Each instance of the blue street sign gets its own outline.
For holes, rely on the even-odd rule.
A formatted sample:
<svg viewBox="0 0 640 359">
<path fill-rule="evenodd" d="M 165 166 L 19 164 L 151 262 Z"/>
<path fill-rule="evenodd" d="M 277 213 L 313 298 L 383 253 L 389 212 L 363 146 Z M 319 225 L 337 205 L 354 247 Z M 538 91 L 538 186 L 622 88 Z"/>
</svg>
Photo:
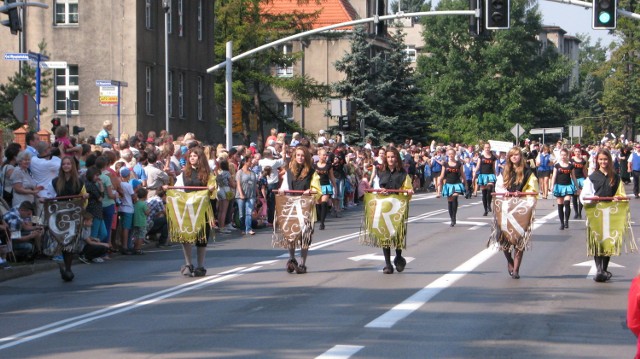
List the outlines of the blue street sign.
<svg viewBox="0 0 640 359">
<path fill-rule="evenodd" d="M 48 61 L 49 59 L 49 57 L 45 55 L 39 53 L 35 53 L 30 51 L 28 54 L 30 59 L 31 59 L 34 61 Z"/>
<path fill-rule="evenodd" d="M 96 86 L 112 86 L 112 81 L 110 80 L 96 80 Z"/>
<path fill-rule="evenodd" d="M 30 57 L 28 53 L 5 53 L 4 55 L 4 59 L 6 60 L 10 60 L 25 61 L 29 60 L 29 56 Z"/>
</svg>

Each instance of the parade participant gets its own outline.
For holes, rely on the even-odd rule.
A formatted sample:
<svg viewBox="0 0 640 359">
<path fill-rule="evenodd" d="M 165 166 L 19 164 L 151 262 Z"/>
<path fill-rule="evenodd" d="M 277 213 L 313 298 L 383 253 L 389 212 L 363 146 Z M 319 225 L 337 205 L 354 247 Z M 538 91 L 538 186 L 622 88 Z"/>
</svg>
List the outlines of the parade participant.
<svg viewBox="0 0 640 359">
<path fill-rule="evenodd" d="M 538 181 L 531 168 L 526 165 L 525 159 L 521 149 L 517 147 L 513 147 L 507 154 L 507 162 L 503 174 L 497 178 L 496 188 L 496 192 L 505 196 L 509 197 L 520 192 L 538 193 Z M 527 209 L 527 215 L 531 215 L 530 220 L 527 224 L 522 233 L 508 232 L 498 228 L 498 222 L 494 226 L 496 227 L 492 234 L 490 241 L 498 244 L 503 251 L 508 263 L 508 273 L 515 279 L 520 279 L 519 270 L 522 260 L 524 252 L 529 246 L 533 217 L 533 212 L 535 208 L 535 200 L 536 194 L 525 200 L 532 205 L 522 206 Z M 494 216 L 499 216 L 495 212 Z"/>
<path fill-rule="evenodd" d="M 465 193 L 463 178 L 464 174 L 462 164 L 456 160 L 456 153 L 454 149 L 447 150 L 448 160 L 444 162 L 442 172 L 440 176 L 440 182 L 443 183 L 442 192 L 443 197 L 447 198 L 448 204 L 448 210 L 451 222 L 450 225 L 451 227 L 455 226 L 458 206 L 458 196 Z"/>
<path fill-rule="evenodd" d="M 325 221 L 329 208 L 329 202 L 334 192 L 333 190 L 336 186 L 335 182 L 335 178 L 333 174 L 333 167 L 328 162 L 328 158 L 327 151 L 323 148 L 318 150 L 319 161 L 315 165 L 315 172 L 318 174 L 321 188 L 320 209 L 319 213 L 320 215 L 320 230 L 325 230 Z"/>
<path fill-rule="evenodd" d="M 497 160 L 496 156 L 491 151 L 491 146 L 489 143 L 485 143 L 483 147 L 483 151 L 480 155 L 476 163 L 477 183 L 482 192 L 482 200 L 484 208 L 484 212 L 483 216 L 487 216 L 489 211 L 491 213 L 491 194 L 493 191 L 496 180 L 496 167 L 495 163 Z"/>
<path fill-rule="evenodd" d="M 82 196 L 87 199 L 89 196 L 84 189 L 84 184 L 80 179 L 75 159 L 70 156 L 65 156 L 62 160 L 59 170 L 58 176 L 52 180 L 47 188 L 50 195 L 54 197 Z M 60 264 L 60 272 L 61 276 L 64 281 L 70 281 L 75 277 L 71 269 L 74 254 L 73 250 L 77 247 L 76 243 L 80 239 L 76 236 L 73 240 L 68 242 L 62 249 L 63 264 Z M 72 198 L 67 199 L 60 199 L 68 201 Z"/>
<path fill-rule="evenodd" d="M 636 143 L 634 146 L 634 151 L 628 156 L 627 163 L 627 168 L 629 173 L 631 173 L 633 181 L 633 193 L 636 199 L 640 197 L 640 143 Z"/>
<path fill-rule="evenodd" d="M 539 183 L 542 196 L 542 198 L 547 199 L 549 191 L 549 181 L 553 166 L 552 156 L 549 151 L 549 147 L 547 145 L 543 145 L 541 150 L 536 160 L 537 170 L 537 174 L 539 179 Z"/>
<path fill-rule="evenodd" d="M 560 222 L 560 230 L 564 230 L 565 228 L 569 228 L 569 220 L 571 211 L 570 204 L 571 196 L 577 193 L 574 183 L 576 182 L 573 170 L 573 166 L 569 161 L 569 151 L 563 147 L 559 152 L 558 162 L 554 166 L 551 182 L 554 197 L 557 199 L 558 210 L 558 214 Z"/>
<path fill-rule="evenodd" d="M 303 146 L 297 146 L 294 151 L 293 156 L 285 173 L 279 191 L 281 196 L 288 190 L 303 191 L 303 195 L 313 195 L 316 199 L 320 197 L 321 193 L 320 179 L 313 166 L 312 161 L 311 154 L 307 148 Z M 311 205 L 312 213 L 309 225 L 306 229 L 306 233 L 301 233 L 295 241 L 288 241 L 287 245 L 290 257 L 286 266 L 287 272 L 291 273 L 294 271 L 299 274 L 303 274 L 307 272 L 306 264 L 309 247 L 312 241 L 314 219 L 315 217 L 315 205 Z M 295 253 L 296 247 L 300 247 L 300 263 L 298 263 L 295 257 Z M 276 226 L 274 224 L 274 232 Z"/>
<path fill-rule="evenodd" d="M 400 159 L 400 155 L 397 149 L 393 147 L 390 147 L 386 150 L 384 168 L 378 171 L 378 188 L 384 190 L 379 193 L 385 194 L 387 190 L 405 190 L 409 196 L 413 193 L 411 179 L 404 170 Z M 401 238 L 396 238 L 395 243 L 391 243 L 386 246 L 382 246 L 385 263 L 383 270 L 383 274 L 393 274 L 394 270 L 390 257 L 391 253 L 391 246 L 395 247 L 396 255 L 393 262 L 397 271 L 402 272 L 406 265 L 406 261 L 402 256 L 402 251 L 406 246 L 406 231 Z M 377 242 L 374 246 L 380 246 Z"/>
<path fill-rule="evenodd" d="M 431 159 L 431 169 L 432 177 L 434 180 L 434 185 L 436 192 L 436 198 L 440 198 L 441 188 L 441 182 L 442 166 L 445 160 L 444 156 L 442 154 L 442 149 L 437 148 L 434 155 Z"/>
<path fill-rule="evenodd" d="M 464 163 L 463 167 L 465 180 L 466 189 L 465 187 L 465 198 L 470 199 L 473 192 L 473 176 L 474 166 L 471 162 L 471 158 L 469 155 L 464 157 Z"/>
<path fill-rule="evenodd" d="M 587 175 L 587 161 L 583 158 L 581 147 L 580 149 L 579 145 L 573 149 L 573 157 L 571 158 L 571 162 L 574 168 L 573 170 L 573 174 L 576 180 L 575 184 L 577 189 L 576 193 L 572 196 L 573 206 L 575 212 L 574 219 L 582 219 L 582 211 L 583 207 L 581 202 L 578 199 L 580 192 L 583 187 L 585 179 Z"/>
<path fill-rule="evenodd" d="M 636 342 L 636 353 L 633 359 L 640 359 L 640 274 L 637 274 L 633 279 L 630 286 L 628 294 L 627 319 L 627 326 L 637 339 Z"/>
<path fill-rule="evenodd" d="M 602 233 L 603 225 L 597 226 L 595 218 L 590 218 L 588 207 L 587 209 L 587 240 L 588 254 L 593 255 L 597 270 L 597 275 L 593 278 L 597 282 L 604 282 L 609 280 L 613 276 L 608 270 L 608 266 L 611 256 L 619 255 L 622 245 L 623 235 L 630 230 L 629 218 L 624 218 L 621 226 L 619 221 L 611 221 L 607 220 L 611 227 L 609 232 L 614 232 L 619 235 L 615 237 L 604 238 Z M 596 168 L 592 174 L 585 180 L 583 189 L 580 198 L 583 203 L 590 206 L 594 197 L 609 197 L 616 201 L 626 198 L 626 194 L 619 175 L 615 172 L 611 155 L 607 149 L 601 149 L 596 156 Z M 635 251 L 635 242 L 631 241 L 631 249 Z"/>
<path fill-rule="evenodd" d="M 187 163 L 182 173 L 176 180 L 176 186 L 201 187 L 206 187 L 211 195 L 215 195 L 217 190 L 215 175 L 210 171 L 208 163 L 203 151 L 200 147 L 195 147 L 190 149 L 187 155 Z M 193 243 L 182 242 L 182 246 L 185 263 L 181 268 L 181 273 L 186 276 L 199 277 L 206 275 L 205 263 L 206 247 L 211 227 L 207 224 L 205 234 L 195 240 L 196 247 L 197 263 L 197 268 L 192 263 L 192 249 Z M 185 192 L 195 191 L 193 189 L 185 189 Z M 206 201 L 206 205 L 210 206 L 210 202 Z"/>
</svg>

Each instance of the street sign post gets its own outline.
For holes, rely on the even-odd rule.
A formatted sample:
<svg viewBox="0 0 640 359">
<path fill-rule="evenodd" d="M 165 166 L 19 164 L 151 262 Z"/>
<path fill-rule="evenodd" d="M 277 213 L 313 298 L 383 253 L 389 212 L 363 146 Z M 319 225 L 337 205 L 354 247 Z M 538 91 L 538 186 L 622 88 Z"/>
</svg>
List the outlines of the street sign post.
<svg viewBox="0 0 640 359">
<path fill-rule="evenodd" d="M 545 141 L 545 135 L 548 134 L 552 134 L 556 133 L 560 134 L 561 139 L 562 138 L 563 128 L 559 127 L 561 128 L 542 128 L 532 129 L 530 130 L 530 134 L 542 134 L 542 142 L 544 145 Z"/>
<path fill-rule="evenodd" d="M 582 132 L 582 126 L 569 126 L 569 135 L 572 140 L 574 137 L 578 137 L 579 144 L 581 142 Z"/>
<path fill-rule="evenodd" d="M 36 116 L 37 108 L 36 102 L 33 97 L 26 93 L 19 93 L 14 99 L 12 103 L 13 114 L 15 115 L 17 119 L 27 125 L 32 118 Z"/>
<path fill-rule="evenodd" d="M 524 128 L 518 123 L 516 123 L 514 127 L 510 130 L 513 135 L 514 135 L 516 139 L 515 143 L 518 144 L 519 144 L 519 138 L 523 133 L 524 135 Z"/>
<path fill-rule="evenodd" d="M 118 132 L 115 140 L 119 140 L 121 129 L 121 87 L 127 87 L 128 83 L 124 81 L 110 80 L 96 80 L 96 86 L 100 87 L 100 105 L 117 105 L 117 114 Z M 117 98 L 117 102 L 114 104 L 114 94 Z M 113 86 L 117 87 L 117 91 L 113 91 Z"/>
</svg>

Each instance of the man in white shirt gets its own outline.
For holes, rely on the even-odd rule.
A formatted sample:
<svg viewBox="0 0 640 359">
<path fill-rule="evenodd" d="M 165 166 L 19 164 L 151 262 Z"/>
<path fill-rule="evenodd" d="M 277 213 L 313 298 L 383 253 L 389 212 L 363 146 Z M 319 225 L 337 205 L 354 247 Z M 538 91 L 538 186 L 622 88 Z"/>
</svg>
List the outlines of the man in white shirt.
<svg viewBox="0 0 640 359">
<path fill-rule="evenodd" d="M 320 130 L 319 132 L 319 136 L 317 142 L 318 144 L 322 144 L 325 145 L 327 140 L 325 136 L 325 132 L 324 130 Z"/>
<path fill-rule="evenodd" d="M 38 197 L 48 198 L 46 189 L 53 179 L 57 177 L 61 166 L 61 157 L 51 155 L 51 147 L 48 142 L 40 141 L 35 144 L 35 149 L 39 155 L 31 157 L 30 169 L 32 177 L 36 182 L 37 186 L 42 186 L 44 189 L 39 192 Z"/>
<path fill-rule="evenodd" d="M 285 165 L 286 146 L 282 146 L 281 158 L 277 159 L 273 158 L 273 154 L 271 150 L 267 149 L 263 152 L 263 158 L 259 161 L 259 165 L 263 170 L 267 167 L 271 167 L 271 172 L 267 179 L 267 211 L 268 223 L 273 223 L 275 204 L 275 195 L 274 191 L 278 189 L 278 181 L 279 183 L 278 170 Z"/>
</svg>

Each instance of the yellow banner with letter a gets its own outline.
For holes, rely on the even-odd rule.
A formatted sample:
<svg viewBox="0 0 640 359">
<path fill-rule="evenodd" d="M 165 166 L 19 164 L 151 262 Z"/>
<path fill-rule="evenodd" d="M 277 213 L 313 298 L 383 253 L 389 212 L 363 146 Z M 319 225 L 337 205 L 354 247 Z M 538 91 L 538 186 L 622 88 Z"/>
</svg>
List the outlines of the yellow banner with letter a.
<svg viewBox="0 0 640 359">
<path fill-rule="evenodd" d="M 365 193 L 364 200 L 364 216 L 359 241 L 362 244 L 375 247 L 405 249 L 406 245 L 407 224 L 409 204 L 409 196 L 402 194 L 391 194 Z"/>
<path fill-rule="evenodd" d="M 207 242 L 206 229 L 207 222 L 212 225 L 214 220 L 213 212 L 209 198 L 209 194 L 208 190 L 204 190 L 186 193 L 181 191 L 173 190 L 168 190 L 166 208 L 169 231 L 169 235 L 172 242 L 183 243 Z"/>
</svg>

